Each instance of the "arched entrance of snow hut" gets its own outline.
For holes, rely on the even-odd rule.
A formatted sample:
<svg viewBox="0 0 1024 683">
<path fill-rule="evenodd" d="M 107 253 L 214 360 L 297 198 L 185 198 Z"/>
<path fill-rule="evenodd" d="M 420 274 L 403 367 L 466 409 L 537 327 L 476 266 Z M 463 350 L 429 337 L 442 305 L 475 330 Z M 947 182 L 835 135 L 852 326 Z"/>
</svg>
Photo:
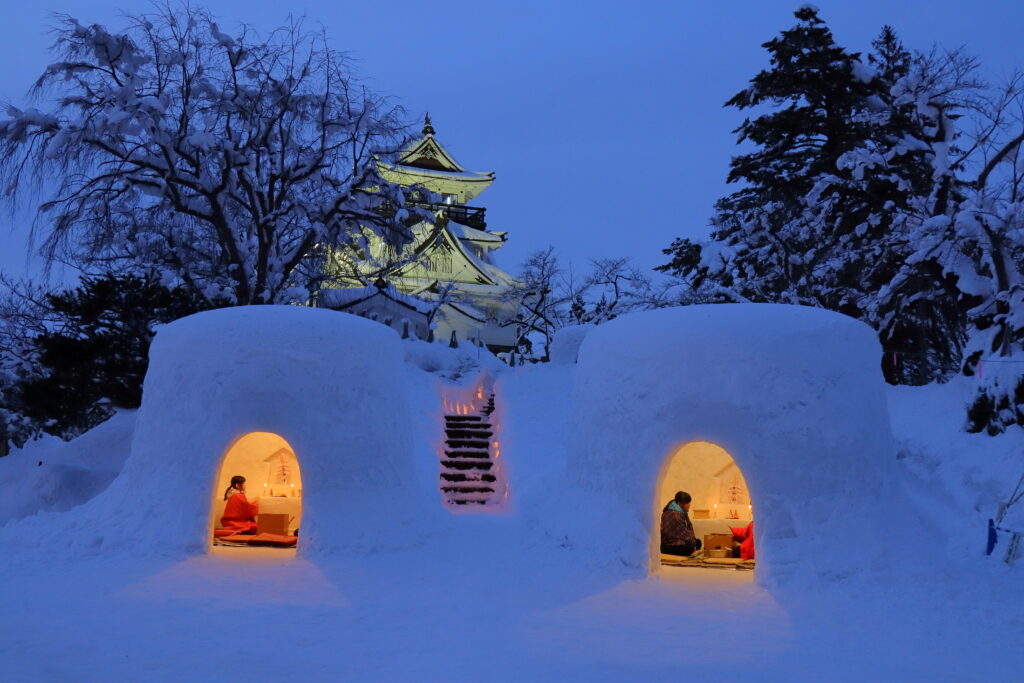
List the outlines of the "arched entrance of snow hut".
<svg viewBox="0 0 1024 683">
<path fill-rule="evenodd" d="M 678 564 L 713 567 L 734 565 L 739 568 L 752 568 L 751 562 L 731 557 L 712 557 L 721 553 L 706 552 L 720 545 L 732 549 L 734 529 L 746 530 L 753 520 L 752 501 L 745 477 L 731 454 L 718 445 L 703 441 L 685 443 L 668 456 L 662 466 L 655 492 L 652 539 L 651 544 L 652 570 L 657 570 L 664 564 Z M 693 498 L 688 512 L 694 528 L 695 537 L 705 545 L 704 552 L 692 559 L 674 558 L 660 552 L 660 522 L 663 509 L 678 491 L 686 491 Z"/>
<path fill-rule="evenodd" d="M 302 516 L 302 479 L 298 460 L 294 451 L 284 438 L 272 432 L 250 432 L 233 443 L 223 457 L 216 479 L 211 502 L 211 537 L 213 545 L 240 547 L 261 546 L 291 548 L 295 547 Z M 257 533 L 238 534 L 221 527 L 226 504 L 225 494 L 234 476 L 245 477 L 245 495 L 247 500 L 257 504 Z"/>
</svg>

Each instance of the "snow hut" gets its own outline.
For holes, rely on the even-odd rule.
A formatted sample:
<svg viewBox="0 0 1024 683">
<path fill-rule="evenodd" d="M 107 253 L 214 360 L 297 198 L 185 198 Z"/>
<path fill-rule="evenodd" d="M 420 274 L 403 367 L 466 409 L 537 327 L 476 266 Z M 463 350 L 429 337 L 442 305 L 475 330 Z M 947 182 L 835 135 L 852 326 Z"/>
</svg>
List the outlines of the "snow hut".
<svg viewBox="0 0 1024 683">
<path fill-rule="evenodd" d="M 758 581 L 768 583 L 801 571 L 840 577 L 883 557 L 888 536 L 894 535 L 885 520 L 899 517 L 897 498 L 891 492 L 890 469 L 895 461 L 879 363 L 880 349 L 875 333 L 866 325 L 837 313 L 804 307 L 758 304 L 688 306 L 626 316 L 591 330 L 580 347 L 572 421 L 572 442 L 568 464 L 569 478 L 591 496 L 617 508 L 593 513 L 621 518 L 601 547 L 633 565 L 659 570 L 659 515 L 667 500 L 663 487 L 681 458 L 706 461 L 706 480 L 693 505 L 707 511 L 730 486 L 737 517 L 755 516 Z"/>
<path fill-rule="evenodd" d="M 121 475 L 97 503 L 130 516 L 128 534 L 138 542 L 150 539 L 169 552 L 203 552 L 210 546 L 212 528 L 222 509 L 224 487 L 232 474 L 247 476 L 249 493 L 262 494 L 264 482 L 281 490 L 297 485 L 301 496 L 300 553 L 321 553 L 337 547 L 384 547 L 407 532 L 406 524 L 423 514 L 416 501 L 427 499 L 413 490 L 410 421 L 400 378 L 402 355 L 398 334 L 369 320 L 325 310 L 285 306 L 253 306 L 212 311 L 190 316 L 160 329 L 150 350 L 150 362 L 130 454 Z"/>
</svg>

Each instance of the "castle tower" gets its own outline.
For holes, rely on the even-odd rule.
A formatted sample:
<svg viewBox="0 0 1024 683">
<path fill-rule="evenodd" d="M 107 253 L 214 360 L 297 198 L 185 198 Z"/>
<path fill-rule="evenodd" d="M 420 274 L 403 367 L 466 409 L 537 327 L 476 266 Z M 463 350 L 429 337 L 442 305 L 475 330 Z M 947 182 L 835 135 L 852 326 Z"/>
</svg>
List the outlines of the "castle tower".
<svg viewBox="0 0 1024 683">
<path fill-rule="evenodd" d="M 515 315 L 515 307 L 502 300 L 502 295 L 516 280 L 496 265 L 492 254 L 506 242 L 506 233 L 487 230 L 484 208 L 469 204 L 495 180 L 495 173 L 465 170 L 438 141 L 429 115 L 425 116 L 422 136 L 406 145 L 395 163 L 377 162 L 382 176 L 388 181 L 414 189 L 408 203 L 434 213 L 434 224 L 425 221 L 412 226 L 413 240 L 400 254 L 391 253 L 380 238 L 370 235 L 367 261 L 354 267 L 363 269 L 361 278 L 342 279 L 334 285 L 361 291 L 334 291 L 322 299 L 326 306 L 378 319 L 401 331 L 411 326 L 418 330 L 413 309 L 424 310 L 419 302 L 434 303 L 430 316 L 435 339 L 449 339 L 453 330 L 460 341 L 473 341 L 499 351 L 513 348 L 517 333 L 514 325 L 503 325 Z M 378 276 L 382 281 L 368 287 L 363 284 Z"/>
</svg>

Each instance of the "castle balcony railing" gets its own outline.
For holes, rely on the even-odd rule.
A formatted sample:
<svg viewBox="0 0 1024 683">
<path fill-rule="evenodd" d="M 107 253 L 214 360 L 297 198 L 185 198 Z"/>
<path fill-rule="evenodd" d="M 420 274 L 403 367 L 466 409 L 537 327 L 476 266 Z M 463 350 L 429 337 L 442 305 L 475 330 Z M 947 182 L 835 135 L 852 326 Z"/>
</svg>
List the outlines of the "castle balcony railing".
<svg viewBox="0 0 1024 683">
<path fill-rule="evenodd" d="M 486 231 L 485 208 L 458 204 L 436 203 L 416 201 L 407 201 L 406 205 L 423 208 L 435 212 L 441 212 L 447 219 L 469 227 Z M 395 206 L 388 202 L 378 207 L 378 211 L 385 216 L 393 216 L 395 212 Z"/>
<path fill-rule="evenodd" d="M 442 211 L 445 217 L 457 223 L 480 230 L 486 230 L 485 213 L 486 209 L 482 207 L 476 207 L 464 205 L 440 203 L 410 202 L 411 204 L 435 211 Z"/>
</svg>

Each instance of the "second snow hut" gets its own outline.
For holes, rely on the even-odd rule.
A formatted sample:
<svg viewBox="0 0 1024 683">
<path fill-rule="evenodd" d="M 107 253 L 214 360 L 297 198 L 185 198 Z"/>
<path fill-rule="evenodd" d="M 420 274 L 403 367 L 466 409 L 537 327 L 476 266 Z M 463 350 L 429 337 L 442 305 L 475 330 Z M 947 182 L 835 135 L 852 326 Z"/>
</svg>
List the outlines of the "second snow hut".
<svg viewBox="0 0 1024 683">
<path fill-rule="evenodd" d="M 735 461 L 750 508 L 757 519 L 755 530 L 759 581 L 766 582 L 803 570 L 836 577 L 879 559 L 888 539 L 886 515 L 898 516 L 899 502 L 892 490 L 893 447 L 879 363 L 880 347 L 870 327 L 840 314 L 805 307 L 759 304 L 735 304 L 681 307 L 625 316 L 590 331 L 580 348 L 574 398 L 569 477 L 586 492 L 613 506 L 623 523 L 608 531 L 614 538 L 602 541 L 602 552 L 612 552 L 633 565 L 659 570 L 659 516 L 666 494 L 662 488 L 676 455 L 695 444 L 712 445 Z"/>
</svg>

